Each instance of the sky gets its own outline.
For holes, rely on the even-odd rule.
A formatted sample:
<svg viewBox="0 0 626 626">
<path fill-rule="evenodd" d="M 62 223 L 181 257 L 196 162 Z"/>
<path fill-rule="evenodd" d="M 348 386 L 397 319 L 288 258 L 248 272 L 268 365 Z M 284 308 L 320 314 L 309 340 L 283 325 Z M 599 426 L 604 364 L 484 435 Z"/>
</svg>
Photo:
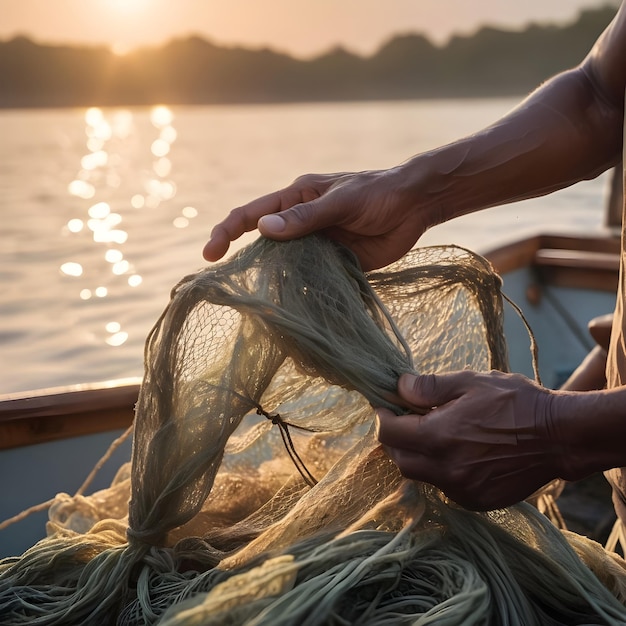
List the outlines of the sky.
<svg viewBox="0 0 626 626">
<path fill-rule="evenodd" d="M 268 47 L 303 58 L 314 56 L 338 45 L 360 54 L 371 54 L 383 43 L 396 34 L 418 31 L 437 43 L 444 43 L 451 34 L 470 34 L 483 24 L 513 29 L 522 27 L 530 22 L 564 23 L 573 20 L 581 9 L 605 5 L 612 0 L 0 0 L 0 39 L 6 40 L 18 34 L 28 36 L 41 43 L 70 43 L 105 44 L 122 54 L 139 46 L 160 44 L 172 38 L 197 34 L 221 45 L 240 45 L 246 47 Z"/>
</svg>

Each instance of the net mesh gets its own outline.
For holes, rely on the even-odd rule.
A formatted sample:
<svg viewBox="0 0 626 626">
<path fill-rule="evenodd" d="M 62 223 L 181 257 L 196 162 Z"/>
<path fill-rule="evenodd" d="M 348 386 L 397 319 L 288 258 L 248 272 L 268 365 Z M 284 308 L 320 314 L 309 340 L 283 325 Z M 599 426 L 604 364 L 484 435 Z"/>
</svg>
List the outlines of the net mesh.
<svg viewBox="0 0 626 626">
<path fill-rule="evenodd" d="M 457 506 L 431 486 L 404 479 L 376 441 L 372 407 L 384 406 L 401 414 L 395 386 L 402 372 L 441 372 L 466 368 L 507 370 L 500 279 L 482 257 L 456 247 L 419 248 L 384 270 L 364 276 L 351 252 L 325 239 L 313 236 L 284 244 L 260 239 L 229 259 L 185 278 L 173 289 L 170 302 L 146 340 L 145 373 L 135 420 L 132 462 L 122 467 L 110 488 L 87 497 L 59 495 L 50 512 L 49 536 L 24 554 L 0 563 L 0 622 L 8 624 L 354 624 L 625 624 L 626 572 L 623 560 L 584 538 L 564 534 L 528 503 L 489 513 L 471 513 Z"/>
</svg>

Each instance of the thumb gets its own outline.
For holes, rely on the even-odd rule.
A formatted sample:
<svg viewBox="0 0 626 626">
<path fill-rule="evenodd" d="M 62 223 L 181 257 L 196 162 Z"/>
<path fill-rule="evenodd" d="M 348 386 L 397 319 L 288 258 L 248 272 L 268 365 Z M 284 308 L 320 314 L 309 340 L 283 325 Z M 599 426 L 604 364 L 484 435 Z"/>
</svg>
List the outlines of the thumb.
<svg viewBox="0 0 626 626">
<path fill-rule="evenodd" d="M 258 228 L 262 235 L 271 239 L 280 240 L 287 240 L 302 237 L 332 225 L 332 217 L 327 214 L 324 220 L 325 213 L 322 209 L 323 201 L 318 199 L 312 201 L 299 204 L 279 212 L 266 215 L 260 218 L 258 222 Z"/>
<path fill-rule="evenodd" d="M 429 409 L 433 407 L 442 405 L 462 395 L 462 387 L 460 377 L 464 376 L 462 371 L 458 373 L 437 375 L 432 374 L 424 375 L 404 374 L 399 378 L 398 389 L 399 394 L 410 406 Z"/>
</svg>

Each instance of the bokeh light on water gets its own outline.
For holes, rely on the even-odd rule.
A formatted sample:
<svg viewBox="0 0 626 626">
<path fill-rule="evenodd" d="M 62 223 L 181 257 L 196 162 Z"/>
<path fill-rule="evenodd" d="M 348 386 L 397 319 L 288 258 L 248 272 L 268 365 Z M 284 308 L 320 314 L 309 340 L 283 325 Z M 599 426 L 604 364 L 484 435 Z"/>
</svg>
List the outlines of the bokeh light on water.
<svg viewBox="0 0 626 626">
<path fill-rule="evenodd" d="M 78 161 L 75 178 L 68 183 L 67 191 L 81 209 L 68 220 L 63 229 L 63 233 L 90 245 L 103 247 L 101 262 L 93 262 L 94 255 L 90 253 L 90 263 L 82 263 L 75 258 L 65 260 L 60 266 L 61 275 L 76 283 L 76 298 L 87 307 L 97 306 L 98 300 L 127 295 L 128 290 L 136 290 L 144 284 L 141 267 L 126 251 L 129 235 L 126 223 L 135 211 L 159 211 L 162 205 L 175 199 L 178 187 L 170 177 L 173 169 L 172 148 L 178 137 L 178 133 L 174 126 L 174 114 L 170 108 L 161 105 L 151 108 L 149 115 L 151 137 L 139 137 L 134 112 L 126 109 L 111 111 L 93 107 L 86 110 L 84 115 L 85 151 Z M 111 346 L 120 346 L 128 340 L 129 333 L 118 319 L 92 330 L 94 338 Z M 199 213 L 194 207 L 184 206 L 180 214 L 173 217 L 171 223 L 174 228 L 186 228 Z M 128 163 L 137 158 L 150 164 L 149 169 L 143 168 L 143 177 L 137 177 L 135 168 L 128 168 Z M 122 199 L 111 192 L 120 187 L 133 191 Z M 134 176 L 136 180 L 128 180 L 129 176 Z"/>
</svg>

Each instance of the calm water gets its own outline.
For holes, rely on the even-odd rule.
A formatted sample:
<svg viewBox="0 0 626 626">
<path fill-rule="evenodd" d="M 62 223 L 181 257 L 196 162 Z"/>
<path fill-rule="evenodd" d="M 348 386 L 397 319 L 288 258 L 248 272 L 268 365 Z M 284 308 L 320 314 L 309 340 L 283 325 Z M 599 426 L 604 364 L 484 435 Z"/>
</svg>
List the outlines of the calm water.
<svg viewBox="0 0 626 626">
<path fill-rule="evenodd" d="M 142 375 L 142 341 L 168 300 L 169 290 L 180 277 L 202 266 L 201 250 L 212 225 L 234 206 L 285 185 L 301 173 L 356 170 L 391 166 L 422 150 L 435 147 L 483 126 L 513 107 L 515 100 L 449 101 L 101 110 L 0 111 L 0 290 L 0 393 Z M 422 243 L 457 243 L 480 251 L 496 243 L 539 230 L 600 230 L 606 181 L 602 178 L 541 199 L 483 212 L 433 229 L 422 238 Z"/>
</svg>

